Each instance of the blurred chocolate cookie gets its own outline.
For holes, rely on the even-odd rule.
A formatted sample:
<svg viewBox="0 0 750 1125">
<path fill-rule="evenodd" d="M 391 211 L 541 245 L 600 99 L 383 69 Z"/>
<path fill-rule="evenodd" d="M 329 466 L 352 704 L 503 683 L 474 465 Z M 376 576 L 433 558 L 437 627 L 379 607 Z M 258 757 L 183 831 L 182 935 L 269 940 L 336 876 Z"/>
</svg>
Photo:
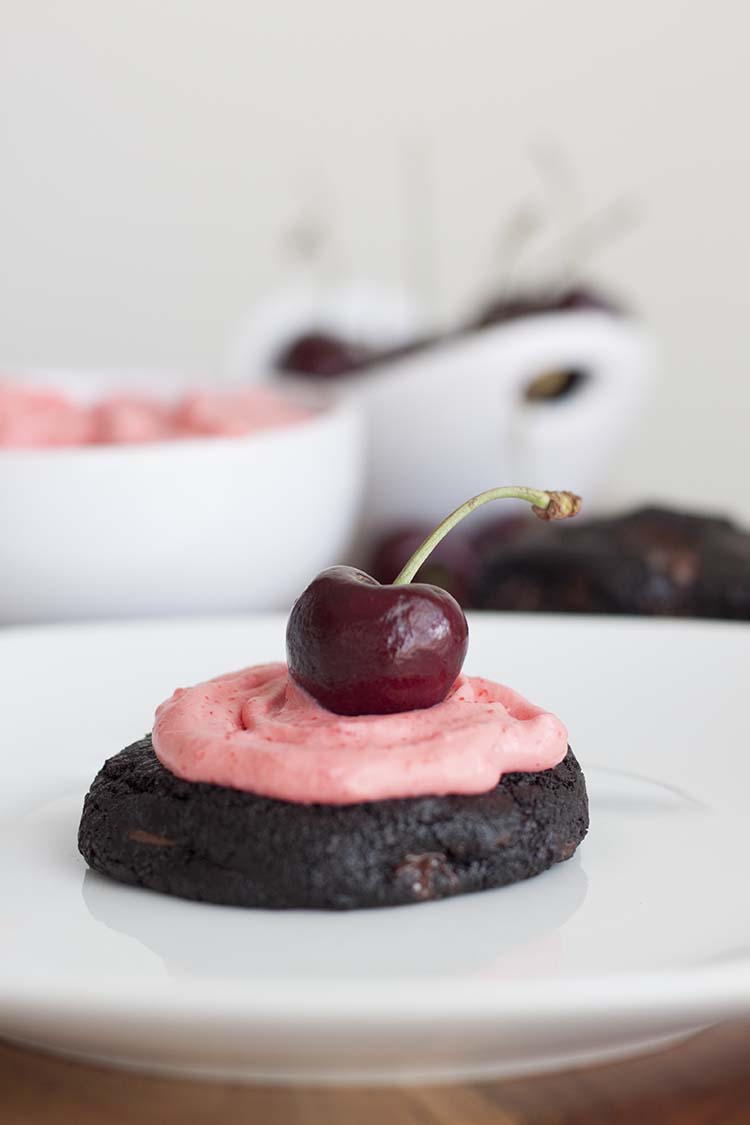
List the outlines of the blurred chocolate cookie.
<svg viewBox="0 0 750 1125">
<path fill-rule="evenodd" d="M 546 528 L 542 537 L 533 528 L 518 541 L 486 554 L 479 568 L 471 600 L 473 608 L 528 611 L 660 615 L 750 620 L 750 535 L 722 517 L 692 514 L 661 507 L 645 507 L 619 517 Z"/>
</svg>

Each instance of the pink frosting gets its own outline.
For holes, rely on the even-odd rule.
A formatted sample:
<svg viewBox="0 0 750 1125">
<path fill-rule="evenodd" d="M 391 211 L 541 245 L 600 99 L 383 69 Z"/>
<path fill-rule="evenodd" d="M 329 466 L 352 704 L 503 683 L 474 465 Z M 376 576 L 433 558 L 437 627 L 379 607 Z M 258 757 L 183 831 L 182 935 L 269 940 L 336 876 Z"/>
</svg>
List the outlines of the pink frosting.
<svg viewBox="0 0 750 1125">
<path fill-rule="evenodd" d="M 223 785 L 278 799 L 304 803 L 350 804 L 362 801 L 428 795 L 484 793 L 494 787 L 505 772 L 529 772 L 552 768 L 565 757 L 568 732 L 559 719 L 535 706 L 509 688 L 481 678 L 460 676 L 445 701 L 429 709 L 386 715 L 342 717 L 323 708 L 290 678 L 285 664 L 259 665 L 178 691 L 157 709 L 153 733 L 153 747 L 162 764 L 180 778 Z"/>
<path fill-rule="evenodd" d="M 267 389 L 259 388 L 193 393 L 171 403 L 143 395 L 118 394 L 105 397 L 90 405 L 79 403 L 54 390 L 25 387 L 11 382 L 0 382 L 0 447 L 28 448 L 152 442 L 204 436 L 237 436 L 264 429 L 293 423 L 311 416 L 309 410 Z"/>
</svg>

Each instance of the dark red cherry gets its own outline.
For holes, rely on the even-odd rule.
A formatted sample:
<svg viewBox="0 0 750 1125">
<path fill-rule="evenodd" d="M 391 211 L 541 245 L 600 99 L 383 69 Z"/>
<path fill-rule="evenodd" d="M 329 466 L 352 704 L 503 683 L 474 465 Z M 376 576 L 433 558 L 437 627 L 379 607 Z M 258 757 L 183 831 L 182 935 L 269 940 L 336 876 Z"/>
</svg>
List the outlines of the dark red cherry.
<svg viewBox="0 0 750 1125">
<path fill-rule="evenodd" d="M 474 328 L 482 328 L 531 316 L 554 312 L 573 311 L 600 311 L 615 315 L 622 313 L 620 307 L 606 295 L 592 288 L 581 286 L 573 286 L 560 290 L 541 290 L 537 292 L 512 294 L 497 298 L 484 307 L 477 318 L 469 327 Z"/>
<path fill-rule="evenodd" d="M 299 337 L 290 344 L 277 358 L 276 365 L 279 370 L 293 374 L 300 374 L 323 378 L 333 378 L 350 373 L 365 364 L 370 356 L 370 349 L 339 337 L 320 331 L 313 331 Z"/>
<path fill-rule="evenodd" d="M 276 359 L 276 369 L 286 373 L 328 379 L 359 373 L 377 364 L 394 362 L 426 348 L 439 340 L 437 336 L 422 337 L 384 348 L 369 347 L 318 330 L 298 337 Z"/>
<path fill-rule="evenodd" d="M 344 715 L 384 714 L 430 707 L 444 700 L 461 670 L 468 645 L 468 625 L 460 606 L 447 591 L 427 584 L 380 585 L 374 578 L 350 566 L 335 566 L 319 574 L 295 602 L 288 622 L 286 638 L 289 671 L 294 680 L 328 710 Z"/>
</svg>

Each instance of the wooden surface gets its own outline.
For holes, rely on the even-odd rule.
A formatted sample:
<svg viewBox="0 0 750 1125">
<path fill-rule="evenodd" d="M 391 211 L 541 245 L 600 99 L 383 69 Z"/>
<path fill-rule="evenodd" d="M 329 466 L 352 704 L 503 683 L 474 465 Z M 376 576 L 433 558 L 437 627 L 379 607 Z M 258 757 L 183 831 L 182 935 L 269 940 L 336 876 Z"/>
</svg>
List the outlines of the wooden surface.
<svg viewBox="0 0 750 1125">
<path fill-rule="evenodd" d="M 750 1125 L 750 1020 L 716 1027 L 680 1046 L 652 1056 L 583 1071 L 507 1082 L 394 1089 L 281 1089 L 154 1078 L 81 1065 L 0 1043 L 0 1122 L 4 1125 L 178 1125 L 362 1125 L 591 1125 L 653 1125 Z"/>
</svg>

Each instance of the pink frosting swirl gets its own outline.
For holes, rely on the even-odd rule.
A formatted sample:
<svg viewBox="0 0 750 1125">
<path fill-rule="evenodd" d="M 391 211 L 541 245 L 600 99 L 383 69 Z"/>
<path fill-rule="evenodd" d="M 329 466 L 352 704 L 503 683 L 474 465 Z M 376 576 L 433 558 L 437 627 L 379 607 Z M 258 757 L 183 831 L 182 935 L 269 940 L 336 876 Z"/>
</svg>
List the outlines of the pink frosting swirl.
<svg viewBox="0 0 750 1125">
<path fill-rule="evenodd" d="M 181 779 L 223 785 L 269 797 L 301 803 L 347 804 L 373 800 L 447 794 L 478 794 L 492 789 L 504 773 L 537 771 L 554 767 L 565 757 L 568 733 L 559 719 L 535 706 L 511 689 L 482 678 L 460 676 L 446 699 L 432 708 L 389 715 L 344 717 L 325 710 L 290 678 L 284 663 L 254 666 L 177 692 L 158 707 L 153 731 L 153 747 L 162 764 Z"/>
</svg>

